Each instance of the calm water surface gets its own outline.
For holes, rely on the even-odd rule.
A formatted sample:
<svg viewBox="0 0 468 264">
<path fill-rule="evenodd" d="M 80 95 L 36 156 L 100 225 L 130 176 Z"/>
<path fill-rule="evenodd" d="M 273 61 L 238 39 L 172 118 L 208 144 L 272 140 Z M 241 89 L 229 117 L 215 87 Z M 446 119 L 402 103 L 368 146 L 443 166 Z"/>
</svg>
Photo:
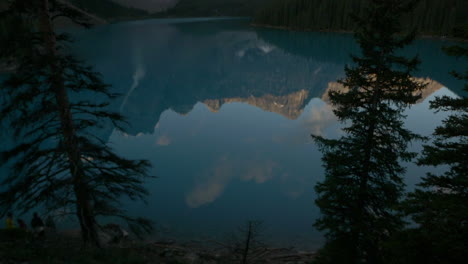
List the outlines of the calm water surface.
<svg viewBox="0 0 468 264">
<path fill-rule="evenodd" d="M 349 54 L 359 52 L 350 34 L 289 32 L 249 27 L 247 20 L 156 20 L 133 22 L 98 27 L 88 31 L 74 32 L 78 40 L 72 48 L 74 52 L 101 72 L 106 82 L 113 85 L 113 90 L 124 95 L 111 106 L 128 117 L 131 127 L 124 133 L 110 127 L 101 134 L 117 152 L 127 157 L 149 159 L 155 167 L 151 173 L 159 177 L 145 183 L 150 192 L 148 204 L 127 204 L 130 214 L 145 216 L 155 221 L 159 230 L 156 236 L 183 239 L 221 239 L 248 220 L 263 220 L 265 224 L 265 239 L 275 245 L 317 248 L 323 241 L 322 235 L 311 226 L 320 213 L 315 204 L 314 185 L 324 177 L 319 152 L 309 136 L 313 133 L 331 137 L 340 136 L 340 127 L 327 100 L 326 91 L 337 87 L 336 80 L 344 76 L 344 64 L 350 63 Z M 435 114 L 428 109 L 430 100 L 441 95 L 455 96 L 461 92 L 462 85 L 449 76 L 448 71 L 461 66 L 460 62 L 443 54 L 439 49 L 448 42 L 427 39 L 418 41 L 404 54 L 419 54 L 423 62 L 416 77 L 432 81 L 421 100 L 408 111 L 407 127 L 428 136 L 447 114 Z M 408 164 L 407 182 L 410 189 L 430 168 L 419 168 Z M 419 151 L 421 144 L 415 144 L 412 148 Z"/>
</svg>

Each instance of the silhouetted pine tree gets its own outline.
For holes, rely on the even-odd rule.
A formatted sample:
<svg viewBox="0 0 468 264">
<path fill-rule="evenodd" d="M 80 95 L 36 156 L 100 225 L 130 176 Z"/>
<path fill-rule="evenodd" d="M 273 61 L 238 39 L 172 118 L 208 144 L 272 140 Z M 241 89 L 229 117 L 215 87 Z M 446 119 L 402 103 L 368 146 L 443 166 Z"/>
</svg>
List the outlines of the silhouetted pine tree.
<svg viewBox="0 0 468 264">
<path fill-rule="evenodd" d="M 0 164 L 7 164 L 12 166 L 11 174 L 1 180 L 0 207 L 4 212 L 12 209 L 24 212 L 40 206 L 48 210 L 68 208 L 75 214 L 79 221 L 83 240 L 86 244 L 92 243 L 99 245 L 97 216 L 113 216 L 122 218 L 128 222 L 131 227 L 139 227 L 148 231 L 152 227 L 147 220 L 127 216 L 121 204 L 122 197 L 127 197 L 133 200 L 143 199 L 147 193 L 142 185 L 147 176 L 148 162 L 143 160 L 129 160 L 116 155 L 96 133 L 107 122 L 121 129 L 124 119 L 120 114 L 105 110 L 109 103 L 103 102 L 70 100 L 85 93 L 98 99 L 100 94 L 110 99 L 115 97 L 101 80 L 99 75 L 66 52 L 67 34 L 56 34 L 52 20 L 63 15 L 82 25 L 88 25 L 79 13 L 64 2 L 56 0 L 9 0 L 9 12 L 30 21 L 34 28 L 29 31 L 20 31 L 8 36 L 6 48 L 1 52 L 16 66 L 15 70 L 1 86 L 4 101 L 0 108 L 0 119 L 5 127 L 12 130 L 18 143 L 14 148 L 1 153 Z"/>
<path fill-rule="evenodd" d="M 412 240 L 412 245 L 425 245 L 425 263 L 466 263 L 466 243 L 468 236 L 468 99 L 465 94 L 456 98 L 445 96 L 436 98 L 431 104 L 431 109 L 438 111 L 448 111 L 452 113 L 434 132 L 435 141 L 430 145 L 424 146 L 423 155 L 419 161 L 419 165 L 434 166 L 448 166 L 447 171 L 439 175 L 428 173 L 419 186 L 409 197 L 405 204 L 407 212 L 419 226 L 406 232 L 411 235 L 405 240 Z M 464 44 L 458 46 L 454 46 L 447 49 L 448 53 L 466 61 L 468 57 L 468 47 Z M 453 73 L 457 79 L 468 80 L 468 67 L 465 72 Z M 468 86 L 465 82 L 464 90 L 468 93 Z"/>
<path fill-rule="evenodd" d="M 355 37 L 360 46 L 362 54 L 359 58 L 353 56 L 354 66 L 346 66 L 346 78 L 340 81 L 346 90 L 329 92 L 330 100 L 335 108 L 334 113 L 345 126 L 343 136 L 338 139 L 326 139 L 319 136 L 313 136 L 323 154 L 326 178 L 316 186 L 317 197 L 316 202 L 322 214 L 315 224 L 318 229 L 325 232 L 327 241 L 317 260 L 318 263 L 381 263 L 382 242 L 403 225 L 402 221 L 394 208 L 400 201 L 404 187 L 402 176 L 406 169 L 399 163 L 412 160 L 416 155 L 407 150 L 408 143 L 420 137 L 403 127 L 403 111 L 420 98 L 419 92 L 425 85 L 415 81 L 410 77 L 420 61 L 416 58 L 410 59 L 397 55 L 397 51 L 414 40 L 414 34 L 400 35 L 401 27 L 399 20 L 403 14 L 411 10 L 413 3 L 401 0 L 369 0 L 363 16 L 355 19 L 358 26 Z"/>
</svg>

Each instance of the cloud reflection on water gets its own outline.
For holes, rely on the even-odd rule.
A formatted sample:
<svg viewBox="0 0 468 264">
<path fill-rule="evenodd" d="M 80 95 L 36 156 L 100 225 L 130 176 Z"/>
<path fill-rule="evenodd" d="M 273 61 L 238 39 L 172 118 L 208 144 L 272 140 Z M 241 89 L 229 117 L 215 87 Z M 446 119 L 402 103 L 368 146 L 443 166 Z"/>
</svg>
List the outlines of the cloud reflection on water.
<svg viewBox="0 0 468 264">
<path fill-rule="evenodd" d="M 191 192 L 187 195 L 186 200 L 187 205 L 192 208 L 196 208 L 213 202 L 220 196 L 226 187 L 231 181 L 238 180 L 249 182 L 254 182 L 258 184 L 262 184 L 272 179 L 274 174 L 274 169 L 278 167 L 276 163 L 270 160 L 260 161 L 258 160 L 252 161 L 248 159 L 238 160 L 231 159 L 227 153 L 217 161 L 213 168 L 209 169 L 207 176 L 201 178 L 196 180 L 197 182 Z"/>
</svg>

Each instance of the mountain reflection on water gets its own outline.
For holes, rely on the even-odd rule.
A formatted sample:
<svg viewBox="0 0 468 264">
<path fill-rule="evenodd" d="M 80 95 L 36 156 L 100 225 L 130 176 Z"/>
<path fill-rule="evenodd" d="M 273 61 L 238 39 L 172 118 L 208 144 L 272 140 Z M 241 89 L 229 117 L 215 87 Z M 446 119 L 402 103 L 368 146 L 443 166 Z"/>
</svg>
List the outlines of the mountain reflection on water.
<svg viewBox="0 0 468 264">
<path fill-rule="evenodd" d="M 171 237 L 190 238 L 221 238 L 248 219 L 264 220 L 267 227 L 267 239 L 275 244 L 294 245 L 316 248 L 321 244 L 322 236 L 311 227 L 319 212 L 314 203 L 314 184 L 322 179 L 321 156 L 310 137 L 311 133 L 334 137 L 340 135 L 340 127 L 328 103 L 326 91 L 339 88 L 335 80 L 343 77 L 345 64 L 350 63 L 349 54 L 359 52 L 350 34 L 289 32 L 249 27 L 247 20 L 217 20 L 213 21 L 179 20 L 152 20 L 111 25 L 74 33 L 79 41 L 72 49 L 95 67 L 122 97 L 112 107 L 127 116 L 131 125 L 125 133 L 109 128 L 103 135 L 116 150 L 127 157 L 149 159 L 154 165 L 154 173 L 159 179 L 146 183 L 151 193 L 148 206 L 130 203 L 128 211 L 154 219 Z M 429 100 L 438 95 L 453 95 L 459 93 L 462 85 L 449 76 L 448 72 L 460 66 L 457 61 L 444 55 L 439 49 L 447 43 L 427 39 L 418 41 L 404 52 L 408 54 L 419 53 L 423 63 L 415 77 L 432 82 L 423 94 L 423 99 L 408 112 L 408 127 L 427 136 L 446 114 L 442 113 L 434 114 L 428 110 Z M 409 165 L 407 182 L 412 186 L 424 174 L 425 169 Z"/>
</svg>

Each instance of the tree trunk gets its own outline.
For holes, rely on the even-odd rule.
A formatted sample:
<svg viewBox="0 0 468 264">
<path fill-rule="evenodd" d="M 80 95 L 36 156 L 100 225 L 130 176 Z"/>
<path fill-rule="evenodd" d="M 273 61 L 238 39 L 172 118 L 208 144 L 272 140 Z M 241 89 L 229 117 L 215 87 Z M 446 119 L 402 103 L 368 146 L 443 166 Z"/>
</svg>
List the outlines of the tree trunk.
<svg viewBox="0 0 468 264">
<path fill-rule="evenodd" d="M 363 252 L 359 252 L 364 249 L 361 242 L 364 241 L 360 237 L 365 227 L 363 226 L 366 220 L 364 219 L 366 200 L 369 198 L 367 197 L 371 158 L 372 158 L 372 150 L 374 147 L 374 137 L 376 126 L 374 119 L 370 124 L 366 132 L 366 141 L 364 145 L 364 159 L 362 160 L 363 166 L 362 172 L 360 176 L 359 183 L 358 205 L 357 206 L 358 213 L 355 225 L 352 236 L 352 240 L 355 244 L 354 243 L 353 256 L 353 260 L 359 263 Z M 370 115 L 374 115 L 375 112 L 377 112 L 377 103 L 379 102 L 380 94 L 380 90 L 378 87 L 377 90 L 373 92 L 370 111 Z"/>
<path fill-rule="evenodd" d="M 248 225 L 248 230 L 246 239 L 245 246 L 243 253 L 242 264 L 247 264 L 248 253 L 250 248 L 250 244 L 252 235 L 252 222 L 249 222 Z"/>
<path fill-rule="evenodd" d="M 49 0 L 41 0 L 39 15 L 40 19 L 40 29 L 44 39 L 46 57 L 49 61 L 49 66 L 52 77 L 50 88 L 53 92 L 59 109 L 59 116 L 61 124 L 61 131 L 63 139 L 62 143 L 66 151 L 70 171 L 73 181 L 73 187 L 76 198 L 76 204 L 77 214 L 80 224 L 83 242 L 87 245 L 90 241 L 99 247 L 100 245 L 97 233 L 95 220 L 90 203 L 90 197 L 84 179 L 84 174 L 80 151 L 78 145 L 75 127 L 73 122 L 70 103 L 66 89 L 64 80 L 62 67 L 57 59 L 57 43 L 49 11 Z"/>
</svg>

